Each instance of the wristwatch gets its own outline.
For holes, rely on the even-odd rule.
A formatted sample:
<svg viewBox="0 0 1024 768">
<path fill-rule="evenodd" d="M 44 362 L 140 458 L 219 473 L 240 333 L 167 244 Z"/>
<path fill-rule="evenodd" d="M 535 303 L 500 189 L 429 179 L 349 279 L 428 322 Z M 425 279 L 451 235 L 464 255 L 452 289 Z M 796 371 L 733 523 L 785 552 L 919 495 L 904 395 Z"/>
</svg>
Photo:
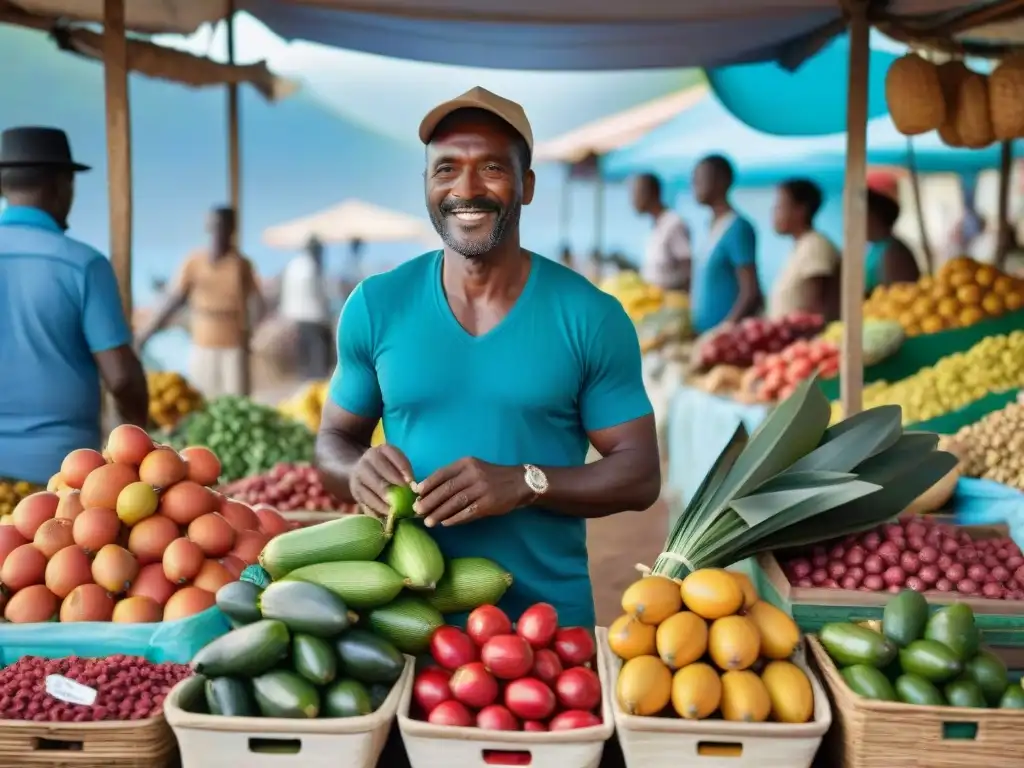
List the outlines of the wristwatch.
<svg viewBox="0 0 1024 768">
<path fill-rule="evenodd" d="M 529 464 L 524 464 L 524 479 L 526 484 L 534 494 L 532 501 L 546 493 L 549 487 L 548 479 L 543 471 L 536 466 Z"/>
</svg>

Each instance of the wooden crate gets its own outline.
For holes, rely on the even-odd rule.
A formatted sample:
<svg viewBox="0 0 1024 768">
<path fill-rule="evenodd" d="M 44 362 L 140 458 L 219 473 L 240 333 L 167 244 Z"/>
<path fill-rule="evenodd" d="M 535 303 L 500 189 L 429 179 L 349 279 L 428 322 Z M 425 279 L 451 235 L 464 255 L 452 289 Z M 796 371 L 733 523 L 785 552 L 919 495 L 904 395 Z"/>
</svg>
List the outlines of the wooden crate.
<svg viewBox="0 0 1024 768">
<path fill-rule="evenodd" d="M 42 723 L 0 719 L 0 766 L 51 768 L 162 768 L 169 765 L 177 747 L 174 736 L 163 715 L 157 717 L 136 721 L 109 721 L 86 723 Z"/>
<path fill-rule="evenodd" d="M 966 768 L 970 766 L 988 768 L 1019 768 L 1024 765 L 1024 742 L 1019 738 L 1024 725 L 1024 710 L 922 706 L 870 700 L 855 694 L 845 683 L 838 669 L 816 637 L 808 636 L 807 641 L 832 703 L 833 724 L 828 746 L 835 765 L 851 768 Z"/>
<path fill-rule="evenodd" d="M 813 587 L 809 588 L 796 587 L 790 583 L 776 557 L 769 552 L 757 556 L 754 568 L 757 573 L 754 582 L 762 598 L 785 611 L 794 618 L 801 630 L 807 633 L 815 633 L 826 623 L 849 621 L 856 622 L 880 618 L 885 604 L 894 596 L 890 593 Z M 988 599 L 962 596 L 955 593 L 927 592 L 928 603 L 933 611 L 954 602 L 964 602 L 972 608 L 985 643 L 992 646 L 1022 649 L 1020 661 L 1024 666 L 1024 601 Z M 977 538 L 1007 535 L 1004 528 L 998 526 L 964 528 Z"/>
</svg>

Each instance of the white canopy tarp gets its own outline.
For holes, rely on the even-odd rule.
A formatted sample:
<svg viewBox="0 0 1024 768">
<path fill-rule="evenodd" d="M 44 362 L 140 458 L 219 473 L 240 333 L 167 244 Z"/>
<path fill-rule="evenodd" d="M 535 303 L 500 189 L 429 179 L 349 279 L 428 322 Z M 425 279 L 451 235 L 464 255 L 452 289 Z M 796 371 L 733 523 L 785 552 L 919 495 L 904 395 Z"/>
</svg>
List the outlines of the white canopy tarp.
<svg viewBox="0 0 1024 768">
<path fill-rule="evenodd" d="M 440 241 L 430 222 L 422 218 L 391 210 L 355 199 L 349 199 L 322 211 L 270 227 L 263 232 L 262 238 L 265 245 L 276 249 L 296 250 L 301 248 L 314 238 L 325 244 L 351 243 L 355 241 L 372 242 L 418 242 L 434 247 Z"/>
</svg>

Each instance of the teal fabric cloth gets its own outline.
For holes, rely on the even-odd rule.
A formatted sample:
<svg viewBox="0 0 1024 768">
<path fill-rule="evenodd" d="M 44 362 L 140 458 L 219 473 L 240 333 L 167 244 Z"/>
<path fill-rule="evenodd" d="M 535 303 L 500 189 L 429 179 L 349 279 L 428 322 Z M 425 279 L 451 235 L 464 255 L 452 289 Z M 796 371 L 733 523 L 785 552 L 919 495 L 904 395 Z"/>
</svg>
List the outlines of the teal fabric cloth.
<svg viewBox="0 0 1024 768">
<path fill-rule="evenodd" d="M 736 270 L 740 267 L 755 265 L 757 237 L 753 224 L 738 212 L 718 238 L 712 237 L 706 248 L 697 248 L 693 261 L 694 278 L 691 299 L 692 324 L 698 333 L 703 333 L 715 327 L 727 318 L 739 294 L 739 288 Z"/>
<path fill-rule="evenodd" d="M 533 254 L 530 276 L 514 307 L 496 328 L 477 338 L 467 333 L 454 317 L 441 284 L 442 253 L 432 252 L 361 282 L 344 307 L 339 344 L 339 366 L 330 386 L 330 398 L 343 409 L 371 419 L 381 415 L 388 441 L 407 454 L 417 481 L 466 456 L 501 465 L 583 466 L 589 445 L 587 432 L 609 428 L 652 413 L 644 386 L 636 330 L 619 303 L 570 269 Z M 491 558 L 513 574 L 515 581 L 500 605 L 514 618 L 533 603 L 544 601 L 554 604 L 564 625 L 594 626 L 595 619 L 587 556 L 585 520 L 533 507 L 451 528 L 434 528 L 431 532 L 447 557 L 481 556 Z"/>
<path fill-rule="evenodd" d="M 882 267 L 885 253 L 890 243 L 889 239 L 873 243 L 868 243 L 868 247 L 865 259 L 864 273 L 865 283 L 865 293 L 869 294 L 877 287 L 881 284 L 882 276 Z"/>
</svg>

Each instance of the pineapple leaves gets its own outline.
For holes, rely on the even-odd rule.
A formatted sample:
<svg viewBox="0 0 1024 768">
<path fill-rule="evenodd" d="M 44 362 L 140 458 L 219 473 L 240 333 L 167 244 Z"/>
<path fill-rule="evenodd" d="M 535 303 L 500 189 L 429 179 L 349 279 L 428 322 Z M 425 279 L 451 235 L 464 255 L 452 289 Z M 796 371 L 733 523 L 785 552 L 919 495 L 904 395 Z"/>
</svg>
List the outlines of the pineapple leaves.
<svg viewBox="0 0 1024 768">
<path fill-rule="evenodd" d="M 902 414 L 900 406 L 883 406 L 862 412 L 833 426 L 825 431 L 820 445 L 791 466 L 789 471 L 825 470 L 848 472 L 862 462 L 893 446 L 900 438 L 902 431 L 901 426 Z"/>
</svg>

